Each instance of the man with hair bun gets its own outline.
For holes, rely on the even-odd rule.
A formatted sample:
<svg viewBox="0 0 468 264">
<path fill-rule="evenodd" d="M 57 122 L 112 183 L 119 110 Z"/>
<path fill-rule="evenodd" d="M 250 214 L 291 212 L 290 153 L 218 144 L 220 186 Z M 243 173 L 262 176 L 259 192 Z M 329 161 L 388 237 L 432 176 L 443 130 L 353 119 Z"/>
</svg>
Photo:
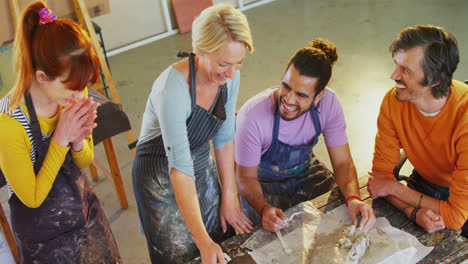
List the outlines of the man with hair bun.
<svg viewBox="0 0 468 264">
<path fill-rule="evenodd" d="M 403 29 L 391 44 L 390 49 L 396 66 L 390 77 L 397 84 L 387 92 L 382 102 L 378 119 L 378 132 L 375 139 L 375 147 L 372 172 L 368 183 L 368 189 L 373 198 L 384 197 L 397 208 L 406 214 L 410 219 L 430 233 L 446 228 L 453 229 L 462 229 L 462 236 L 468 237 L 468 114 L 468 85 L 452 79 L 459 60 L 459 53 L 455 37 L 440 27 L 419 25 Z M 405 185 L 396 180 L 394 176 L 394 169 L 399 161 L 401 148 L 414 168 Z"/>
<path fill-rule="evenodd" d="M 359 215 L 363 216 L 359 225 L 367 232 L 375 223 L 375 216 L 371 207 L 363 202 L 359 196 L 357 173 L 351 156 L 346 133 L 346 126 L 342 107 L 335 93 L 326 86 L 331 77 L 332 67 L 338 56 L 336 47 L 328 41 L 319 38 L 309 43 L 307 47 L 298 50 L 290 60 L 280 86 L 265 90 L 249 100 L 242 108 L 237 116 L 237 127 L 235 143 L 236 178 L 241 197 L 242 211 L 256 224 L 261 223 L 265 230 L 275 232 L 286 226 L 284 210 L 297 204 L 314 198 L 332 189 L 336 182 L 344 196 L 353 224 L 357 225 Z M 321 133 L 323 133 L 334 172 L 329 171 L 317 158 L 313 153 L 313 148 L 316 144 Z"/>
</svg>

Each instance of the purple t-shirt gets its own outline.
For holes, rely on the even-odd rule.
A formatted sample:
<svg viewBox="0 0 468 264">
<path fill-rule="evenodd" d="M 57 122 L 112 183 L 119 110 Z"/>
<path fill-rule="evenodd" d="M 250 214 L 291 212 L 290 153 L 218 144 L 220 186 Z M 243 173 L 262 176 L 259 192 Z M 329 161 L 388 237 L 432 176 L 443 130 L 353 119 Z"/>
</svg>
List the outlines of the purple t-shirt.
<svg viewBox="0 0 468 264">
<path fill-rule="evenodd" d="M 258 94 L 245 103 L 237 115 L 235 142 L 235 159 L 238 164 L 245 167 L 252 167 L 260 164 L 261 156 L 271 146 L 272 138 L 275 108 L 274 91 L 279 88 L 270 88 Z M 318 104 L 319 117 L 326 145 L 330 147 L 342 146 L 348 143 L 346 132 L 346 124 L 342 107 L 335 93 L 330 88 L 326 88 L 324 93 Z M 286 121 L 280 118 L 279 139 L 282 142 L 294 146 L 309 144 L 312 140 L 316 133 L 312 117 L 309 111 L 299 117 L 290 121 Z"/>
</svg>

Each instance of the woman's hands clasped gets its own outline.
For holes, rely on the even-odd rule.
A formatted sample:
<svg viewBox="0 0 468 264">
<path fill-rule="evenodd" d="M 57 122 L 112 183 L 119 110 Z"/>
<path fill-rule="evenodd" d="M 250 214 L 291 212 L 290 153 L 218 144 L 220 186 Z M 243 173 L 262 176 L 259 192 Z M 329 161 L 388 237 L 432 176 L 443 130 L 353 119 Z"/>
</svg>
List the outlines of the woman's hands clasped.
<svg viewBox="0 0 468 264">
<path fill-rule="evenodd" d="M 97 108 L 99 104 L 88 97 L 80 100 L 72 102 L 67 105 L 61 110 L 56 129 L 52 137 L 56 142 L 65 147 L 71 144 L 72 149 L 75 151 L 80 151 L 83 147 L 83 140 L 92 134 L 92 130 L 98 125 L 94 122 L 97 116 Z"/>
</svg>

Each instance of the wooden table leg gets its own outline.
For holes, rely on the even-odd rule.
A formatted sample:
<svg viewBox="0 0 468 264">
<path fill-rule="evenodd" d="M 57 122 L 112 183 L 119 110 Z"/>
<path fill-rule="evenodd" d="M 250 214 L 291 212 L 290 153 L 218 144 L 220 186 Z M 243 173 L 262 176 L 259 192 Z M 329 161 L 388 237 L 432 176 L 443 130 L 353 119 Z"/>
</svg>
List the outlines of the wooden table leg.
<svg viewBox="0 0 468 264">
<path fill-rule="evenodd" d="M 112 142 L 113 141 L 109 138 L 103 141 L 104 146 L 109 165 L 111 172 L 112 177 L 115 185 L 119 201 L 122 208 L 126 209 L 128 206 L 128 204 L 122 179 L 119 167 L 117 161 Z"/>
<path fill-rule="evenodd" d="M 12 254 L 17 264 L 18 262 L 19 264 L 19 258 L 18 251 L 15 239 L 11 229 L 9 225 L 3 209 L 0 203 L 0 224 L 8 244 Z"/>
<path fill-rule="evenodd" d="M 93 181 L 98 181 L 99 177 L 98 179 L 98 172 L 96 167 L 94 163 L 94 160 L 89 166 L 89 167 Z"/>
</svg>

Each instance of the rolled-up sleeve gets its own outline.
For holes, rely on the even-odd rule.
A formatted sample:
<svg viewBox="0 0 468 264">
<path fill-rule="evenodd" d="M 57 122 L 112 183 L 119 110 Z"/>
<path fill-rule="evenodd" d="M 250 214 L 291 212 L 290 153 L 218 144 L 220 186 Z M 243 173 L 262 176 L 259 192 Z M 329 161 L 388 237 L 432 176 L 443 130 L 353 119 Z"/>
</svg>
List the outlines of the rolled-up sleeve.
<svg viewBox="0 0 468 264">
<path fill-rule="evenodd" d="M 228 80 L 227 84 L 228 94 L 228 98 L 225 106 L 226 112 L 226 118 L 225 122 L 221 126 L 218 132 L 215 136 L 213 140 L 213 144 L 215 149 L 220 148 L 231 142 L 234 138 L 235 134 L 235 111 L 237 96 L 239 88 L 240 76 L 240 72 L 236 70 L 235 78 L 232 80 Z"/>
<path fill-rule="evenodd" d="M 456 144 L 456 149 L 458 156 L 454 172 L 452 174 L 452 178 L 449 197 L 448 201 L 440 201 L 440 212 L 446 227 L 452 229 L 460 229 L 468 219 L 468 142 L 468 132 L 462 135 L 458 140 Z"/>
<path fill-rule="evenodd" d="M 161 82 L 155 82 L 155 85 L 162 85 L 162 87 L 154 87 L 149 99 L 151 104 L 155 110 L 159 124 L 166 154 L 168 161 L 168 166 L 169 174 L 174 167 L 181 172 L 194 178 L 193 162 L 191 157 L 189 143 L 187 133 L 186 121 L 190 113 L 191 105 L 188 86 L 181 74 L 177 73 L 172 68 L 172 72 L 168 75 L 167 79 Z"/>
</svg>

